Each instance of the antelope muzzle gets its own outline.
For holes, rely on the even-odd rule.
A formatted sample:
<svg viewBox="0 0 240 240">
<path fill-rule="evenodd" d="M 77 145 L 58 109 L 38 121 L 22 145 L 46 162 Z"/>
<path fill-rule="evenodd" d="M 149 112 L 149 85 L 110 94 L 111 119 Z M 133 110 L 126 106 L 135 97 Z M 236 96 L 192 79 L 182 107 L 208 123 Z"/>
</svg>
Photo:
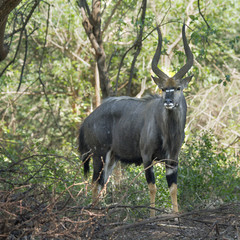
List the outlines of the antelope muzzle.
<svg viewBox="0 0 240 240">
<path fill-rule="evenodd" d="M 170 90 L 166 90 L 165 98 L 164 103 L 164 107 L 169 110 L 171 110 L 175 107 L 174 100 L 174 89 L 168 89 Z"/>
</svg>

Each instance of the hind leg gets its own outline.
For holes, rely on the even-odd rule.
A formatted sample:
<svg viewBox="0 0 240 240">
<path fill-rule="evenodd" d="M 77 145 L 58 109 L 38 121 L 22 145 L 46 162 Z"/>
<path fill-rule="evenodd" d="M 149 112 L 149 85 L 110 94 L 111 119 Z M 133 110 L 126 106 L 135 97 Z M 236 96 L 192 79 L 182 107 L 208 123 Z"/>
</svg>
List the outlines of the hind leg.
<svg viewBox="0 0 240 240">
<path fill-rule="evenodd" d="M 104 180 L 103 163 L 103 157 L 99 156 L 93 156 L 93 173 L 92 182 L 93 186 L 92 191 L 92 200 L 93 204 L 97 203 L 99 199 L 99 194 L 101 189 L 103 188 L 104 184 Z"/>
<path fill-rule="evenodd" d="M 104 167 L 104 184 L 106 184 L 108 180 L 108 179 L 111 175 L 114 168 L 116 164 L 116 162 L 111 150 L 109 150 L 106 155 Z"/>
<path fill-rule="evenodd" d="M 105 193 L 106 191 L 106 186 L 105 186 L 116 164 L 116 162 L 112 153 L 110 149 L 104 157 L 93 157 L 93 166 L 94 170 L 92 182 L 93 182 L 93 189 L 92 191 L 93 203 L 97 202 L 99 195 L 100 191 L 104 188 Z M 105 159 L 105 161 L 102 160 Z"/>
</svg>

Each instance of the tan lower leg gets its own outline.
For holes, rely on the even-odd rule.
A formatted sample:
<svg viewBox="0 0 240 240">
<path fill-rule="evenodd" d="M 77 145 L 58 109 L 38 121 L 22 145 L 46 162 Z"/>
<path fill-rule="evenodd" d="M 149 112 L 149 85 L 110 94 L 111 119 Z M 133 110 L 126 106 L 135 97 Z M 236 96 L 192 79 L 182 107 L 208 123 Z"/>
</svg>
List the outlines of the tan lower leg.
<svg viewBox="0 0 240 240">
<path fill-rule="evenodd" d="M 115 168 L 114 167 L 114 172 L 113 177 L 114 175 L 114 180 L 115 184 L 119 187 L 121 185 L 122 175 L 121 167 L 121 163 L 122 162 L 118 161 Z"/>
<path fill-rule="evenodd" d="M 148 186 L 150 193 L 150 205 L 151 207 L 155 207 L 155 199 L 157 188 L 156 190 L 156 185 L 152 183 L 151 182 Z M 154 209 L 150 209 L 150 217 L 154 217 L 155 215 L 155 211 Z"/>
<path fill-rule="evenodd" d="M 95 204 L 98 202 L 98 183 L 96 182 L 93 183 L 92 192 L 92 203 Z"/>
<path fill-rule="evenodd" d="M 170 194 L 173 207 L 173 212 L 177 213 L 178 211 L 177 195 L 177 184 L 173 183 L 170 188 L 169 191 L 170 189 Z"/>
</svg>

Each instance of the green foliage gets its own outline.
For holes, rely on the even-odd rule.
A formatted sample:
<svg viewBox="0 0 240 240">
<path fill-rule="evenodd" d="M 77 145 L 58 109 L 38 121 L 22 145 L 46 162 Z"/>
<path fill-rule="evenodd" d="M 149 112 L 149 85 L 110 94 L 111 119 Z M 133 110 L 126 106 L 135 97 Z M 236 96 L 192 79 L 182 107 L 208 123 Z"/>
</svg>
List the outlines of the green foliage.
<svg viewBox="0 0 240 240">
<path fill-rule="evenodd" d="M 42 143 L 43 139 L 34 139 L 31 141 L 24 141 L 13 136 L 10 131 L 4 134 L 6 140 L 2 141 L 5 146 L 1 145 L 0 152 L 1 170 L 1 179 L 6 179 L 5 185 L 0 181 L 0 188 L 7 190 L 11 190 L 13 186 L 16 187 L 20 187 L 26 185 L 41 185 L 45 187 L 49 190 L 54 190 L 59 193 L 72 184 L 78 179 L 78 180 L 82 181 L 82 177 L 76 169 L 80 169 L 80 164 L 78 156 L 72 152 L 72 148 L 70 148 L 65 144 L 64 148 L 66 153 L 68 150 L 68 154 L 64 156 L 62 151 L 46 148 Z M 26 140 L 29 136 L 25 135 Z M 21 138 L 24 137 L 22 133 Z"/>
<path fill-rule="evenodd" d="M 180 206 L 184 209 L 194 209 L 207 206 L 220 204 L 224 202 L 235 201 L 240 201 L 239 192 L 240 174 L 238 166 L 239 156 L 235 156 L 230 149 L 226 149 L 220 148 L 213 135 L 209 132 L 205 132 L 201 133 L 196 133 L 192 138 L 185 146 L 181 153 L 180 158 L 179 181 L 179 192 Z"/>
</svg>

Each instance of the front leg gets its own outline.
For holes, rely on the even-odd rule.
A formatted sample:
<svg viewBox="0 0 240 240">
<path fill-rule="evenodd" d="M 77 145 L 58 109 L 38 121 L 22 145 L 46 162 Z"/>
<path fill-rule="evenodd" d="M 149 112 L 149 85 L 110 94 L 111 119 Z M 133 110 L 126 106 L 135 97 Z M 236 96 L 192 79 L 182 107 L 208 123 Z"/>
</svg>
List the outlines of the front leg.
<svg viewBox="0 0 240 240">
<path fill-rule="evenodd" d="M 150 207 L 156 208 L 155 207 L 155 199 L 157 190 L 156 185 L 155 183 L 151 183 L 151 181 L 148 185 L 149 190 L 150 194 Z M 150 217 L 155 217 L 155 211 L 154 209 L 150 209 Z"/>
<path fill-rule="evenodd" d="M 177 175 L 178 167 L 175 162 L 175 164 L 170 165 L 166 165 L 166 177 L 170 193 L 173 208 L 173 212 L 177 213 L 178 211 L 177 193 Z"/>
</svg>

